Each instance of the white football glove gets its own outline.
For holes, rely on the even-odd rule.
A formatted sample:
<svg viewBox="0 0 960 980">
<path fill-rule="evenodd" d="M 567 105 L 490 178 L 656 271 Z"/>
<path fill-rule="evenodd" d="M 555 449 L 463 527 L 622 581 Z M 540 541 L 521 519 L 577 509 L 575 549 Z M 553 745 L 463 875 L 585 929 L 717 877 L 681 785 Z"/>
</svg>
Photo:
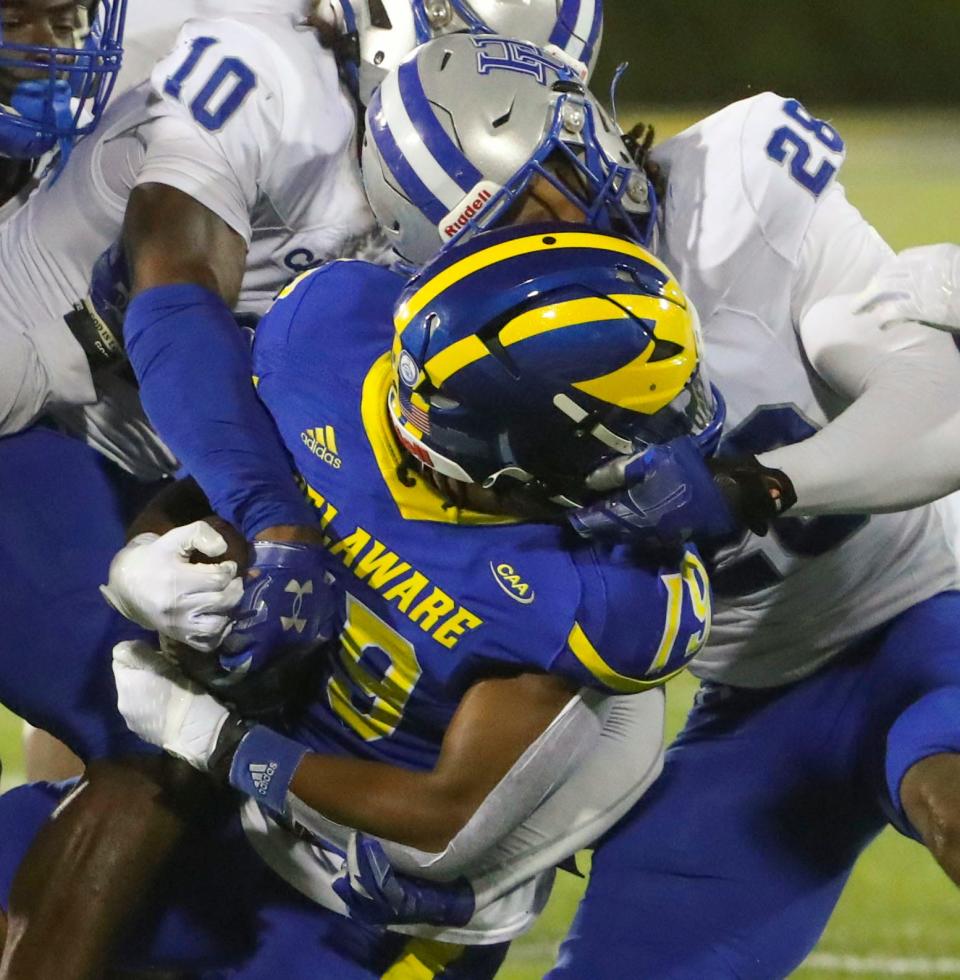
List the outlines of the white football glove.
<svg viewBox="0 0 960 980">
<path fill-rule="evenodd" d="M 118 696 L 118 707 L 130 730 L 149 743 L 159 746 L 202 771 L 206 771 L 220 733 L 230 714 L 227 708 L 186 678 L 170 661 L 144 641 L 126 641 L 115 646 L 113 652 L 113 668 Z"/>
<path fill-rule="evenodd" d="M 857 313 L 879 311 L 885 325 L 901 321 L 914 321 L 946 331 L 960 332 L 960 246 L 953 244 L 937 244 L 907 249 L 885 263 L 860 295 Z"/>
<path fill-rule="evenodd" d="M 161 536 L 147 532 L 134 538 L 114 557 L 110 567 L 108 584 L 99 588 L 107 602 L 127 619 L 203 652 L 210 652 L 219 646 L 232 627 L 232 612 L 243 595 L 243 581 L 237 574 L 237 562 L 228 561 L 212 564 L 190 563 L 190 554 L 195 551 L 212 558 L 224 554 L 229 546 L 224 538 L 206 522 L 198 521 L 172 530 Z"/>
</svg>

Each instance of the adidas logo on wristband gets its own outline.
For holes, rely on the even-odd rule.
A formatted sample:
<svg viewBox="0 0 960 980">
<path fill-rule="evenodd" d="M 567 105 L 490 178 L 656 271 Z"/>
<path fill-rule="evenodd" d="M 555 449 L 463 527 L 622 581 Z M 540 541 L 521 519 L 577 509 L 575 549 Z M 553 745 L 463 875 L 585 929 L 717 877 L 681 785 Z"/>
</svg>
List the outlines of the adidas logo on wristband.
<svg viewBox="0 0 960 980">
<path fill-rule="evenodd" d="M 278 762 L 272 762 L 265 764 L 252 763 L 248 767 L 248 772 L 258 795 L 266 797 L 270 783 L 277 770 L 278 766 Z"/>
</svg>

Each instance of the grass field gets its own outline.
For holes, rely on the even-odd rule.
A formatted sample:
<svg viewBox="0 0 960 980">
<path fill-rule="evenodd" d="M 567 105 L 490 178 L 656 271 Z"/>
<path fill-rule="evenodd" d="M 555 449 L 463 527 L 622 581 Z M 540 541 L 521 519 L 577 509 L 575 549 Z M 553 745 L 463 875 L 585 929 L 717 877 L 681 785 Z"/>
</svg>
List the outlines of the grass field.
<svg viewBox="0 0 960 980">
<path fill-rule="evenodd" d="M 813 978 L 960 976 L 960 898 L 920 847 L 887 831 L 861 861 L 822 942 L 807 964 L 794 975 L 799 978 Z M 894 247 L 960 238 L 960 113 L 911 112 L 866 114 L 846 110 L 826 114 L 848 140 L 848 160 L 841 175 L 849 195 Z M 501 976 L 505 980 L 533 980 L 545 974 L 574 911 L 582 884 L 563 873 L 552 900 L 536 929 L 516 942 Z M 5 766 L 3 789 L 18 781 L 22 767 L 16 718 L 0 712 L 0 754 Z M 670 732 L 679 729 L 694 689 L 691 679 L 682 679 L 670 685 Z M 647 113 L 663 138 L 697 119 L 697 113 Z"/>
</svg>

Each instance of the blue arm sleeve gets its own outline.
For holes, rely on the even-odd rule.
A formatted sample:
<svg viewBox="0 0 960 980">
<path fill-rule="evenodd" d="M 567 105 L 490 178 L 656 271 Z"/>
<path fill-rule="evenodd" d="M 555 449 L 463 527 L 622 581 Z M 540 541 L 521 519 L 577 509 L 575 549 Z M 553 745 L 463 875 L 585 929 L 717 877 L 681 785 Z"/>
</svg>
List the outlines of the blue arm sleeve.
<svg viewBox="0 0 960 980">
<path fill-rule="evenodd" d="M 195 284 L 158 286 L 143 292 L 130 303 L 124 322 L 124 344 L 140 386 L 143 405 L 157 431 L 207 495 L 215 511 L 239 527 L 248 538 L 270 525 L 315 524 L 314 513 L 295 484 L 292 468 L 269 415 L 258 399 L 253 384 L 250 351 L 228 308 L 217 295 Z"/>
</svg>

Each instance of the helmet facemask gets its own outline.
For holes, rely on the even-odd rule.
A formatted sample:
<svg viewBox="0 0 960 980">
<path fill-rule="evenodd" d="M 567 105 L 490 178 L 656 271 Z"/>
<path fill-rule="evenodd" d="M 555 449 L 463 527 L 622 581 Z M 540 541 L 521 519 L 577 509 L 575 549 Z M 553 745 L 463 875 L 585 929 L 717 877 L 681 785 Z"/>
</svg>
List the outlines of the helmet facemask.
<svg viewBox="0 0 960 980">
<path fill-rule="evenodd" d="M 95 128 L 111 95 L 122 60 L 122 42 L 127 0 L 100 0 L 94 23 L 88 26 L 84 7 L 77 8 L 80 17 L 73 47 L 15 43 L 5 39 L 0 25 L 0 156 L 18 159 L 36 158 L 55 148 L 60 148 L 62 167 L 75 141 Z"/>
</svg>

